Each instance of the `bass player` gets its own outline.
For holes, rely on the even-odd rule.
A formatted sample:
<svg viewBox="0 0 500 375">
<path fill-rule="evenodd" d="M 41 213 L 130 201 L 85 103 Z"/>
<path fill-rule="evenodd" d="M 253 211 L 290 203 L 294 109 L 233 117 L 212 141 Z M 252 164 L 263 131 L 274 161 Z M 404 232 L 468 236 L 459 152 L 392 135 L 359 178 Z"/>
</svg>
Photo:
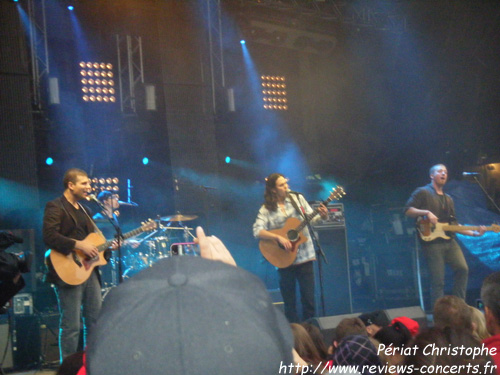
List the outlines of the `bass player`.
<svg viewBox="0 0 500 375">
<path fill-rule="evenodd" d="M 292 242 L 285 236 L 272 232 L 272 230 L 283 227 L 287 219 L 293 217 L 303 220 L 303 214 L 309 214 L 314 212 L 303 196 L 289 191 L 288 181 L 282 174 L 274 173 L 266 177 L 266 186 L 264 195 L 265 201 L 259 211 L 253 227 L 253 233 L 255 237 L 264 240 L 276 241 L 285 252 L 297 251 L 295 261 L 288 267 L 278 269 L 280 290 L 284 301 L 285 314 L 290 322 L 300 322 L 296 308 L 296 283 L 298 282 L 300 290 L 303 316 L 303 321 L 315 316 L 315 297 L 314 293 L 315 287 L 313 262 L 316 258 L 314 247 L 307 226 L 303 230 L 303 234 L 308 239 L 295 250 Z M 326 220 L 328 216 L 327 208 L 321 204 L 318 210 L 322 218 Z"/>
<path fill-rule="evenodd" d="M 430 242 L 421 241 L 422 249 L 428 265 L 431 281 L 431 309 L 433 308 L 435 301 L 444 295 L 445 264 L 449 265 L 453 271 L 453 289 L 452 294 L 465 300 L 468 277 L 468 266 L 461 249 L 452 233 L 449 239 L 437 238 Z M 431 181 L 428 185 L 415 189 L 405 206 L 405 214 L 410 217 L 429 220 L 430 224 L 442 223 L 457 224 L 455 216 L 454 202 L 450 196 L 444 193 L 443 189 L 448 179 L 448 172 L 446 166 L 442 164 L 438 164 L 431 167 L 429 172 Z M 471 236 L 482 236 L 487 228 L 480 226 L 478 231 L 468 230 L 465 226 L 461 234 Z"/>
</svg>

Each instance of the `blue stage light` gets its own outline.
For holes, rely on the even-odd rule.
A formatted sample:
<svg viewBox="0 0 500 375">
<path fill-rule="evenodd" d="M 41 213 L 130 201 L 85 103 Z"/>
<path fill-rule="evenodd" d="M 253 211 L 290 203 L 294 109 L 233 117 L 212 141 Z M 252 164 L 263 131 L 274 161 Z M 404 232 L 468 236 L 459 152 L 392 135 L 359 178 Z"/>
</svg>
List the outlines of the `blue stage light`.
<svg viewBox="0 0 500 375">
<path fill-rule="evenodd" d="M 240 43 L 243 45 L 246 43 L 245 40 L 241 39 L 243 40 L 240 40 Z"/>
<path fill-rule="evenodd" d="M 70 5 L 66 8 L 71 11 L 74 10 L 74 6 Z"/>
<path fill-rule="evenodd" d="M 52 165 L 54 161 L 53 158 L 49 157 L 47 157 L 46 160 L 46 164 L 50 166 L 51 165 Z"/>
<path fill-rule="evenodd" d="M 231 161 L 231 158 L 228 156 L 225 157 L 225 161 L 228 165 Z"/>
<path fill-rule="evenodd" d="M 142 160 L 143 164 L 146 165 L 149 163 L 149 159 L 146 157 L 145 156 Z"/>
</svg>

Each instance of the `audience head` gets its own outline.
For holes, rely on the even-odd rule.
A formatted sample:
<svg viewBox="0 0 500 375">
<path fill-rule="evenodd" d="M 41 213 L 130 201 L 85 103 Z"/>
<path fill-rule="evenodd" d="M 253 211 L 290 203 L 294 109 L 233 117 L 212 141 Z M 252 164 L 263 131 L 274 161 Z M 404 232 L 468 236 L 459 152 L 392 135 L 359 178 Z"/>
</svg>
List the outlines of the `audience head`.
<svg viewBox="0 0 500 375">
<path fill-rule="evenodd" d="M 303 326 L 299 324 L 295 323 L 290 324 L 294 339 L 294 347 L 298 354 L 307 362 L 314 365 L 320 362 L 325 359 L 321 357 L 309 334 Z"/>
<path fill-rule="evenodd" d="M 369 372 L 369 366 L 382 366 L 381 358 L 377 354 L 377 349 L 369 337 L 365 335 L 352 335 L 341 340 L 334 354 L 333 360 L 335 365 L 359 365 L 363 375 L 374 374 L 379 374 L 379 372 Z M 366 365 L 366 368 L 362 367 Z"/>
<path fill-rule="evenodd" d="M 392 346 L 400 348 L 404 347 L 410 341 L 412 337 L 409 331 L 405 325 L 399 322 L 396 322 L 390 326 L 384 327 L 377 332 L 374 337 L 378 341 L 386 346 Z"/>
<path fill-rule="evenodd" d="M 412 337 L 409 331 L 405 325 L 398 321 L 397 321 L 392 324 L 386 327 L 381 328 L 375 335 L 373 338 L 376 340 L 386 348 L 391 346 L 397 348 L 404 348 L 411 339 Z M 384 359 L 391 365 L 398 365 L 402 363 L 404 359 L 404 357 L 401 353 L 396 351 L 397 352 L 391 353 L 386 355 Z"/>
<path fill-rule="evenodd" d="M 457 330 L 450 327 L 440 328 L 434 327 L 423 331 L 414 338 L 408 345 L 417 347 L 415 354 L 406 356 L 404 363 L 406 365 L 412 365 L 415 370 L 414 374 L 421 374 L 420 369 L 426 369 L 425 373 L 429 374 L 450 375 L 450 366 L 456 366 L 456 373 L 462 375 L 474 373 L 483 374 L 496 374 L 492 369 L 494 365 L 489 355 L 485 355 L 481 348 L 480 343 L 474 338 L 470 332 L 463 330 Z M 458 350 L 461 348 L 477 348 L 476 351 Z M 473 367 L 467 368 L 468 365 Z"/>
<path fill-rule="evenodd" d="M 463 299 L 455 296 L 443 296 L 436 301 L 433 311 L 434 325 L 439 328 L 450 327 L 454 329 L 472 332 L 472 316 L 471 311 Z"/>
<path fill-rule="evenodd" d="M 443 355 L 438 355 L 434 352 L 424 354 L 424 350 L 432 345 L 437 348 L 445 348 L 448 344 L 447 339 L 443 332 L 440 328 L 435 327 L 425 330 L 420 333 L 411 341 L 410 345 L 416 347 L 417 349 L 414 355 L 406 356 L 404 361 L 405 365 L 413 365 L 414 368 L 428 368 L 425 366 L 435 365 L 448 366 L 452 364 L 452 360 L 451 356 Z M 440 374 L 436 372 L 435 374 Z"/>
<path fill-rule="evenodd" d="M 383 327 L 387 326 L 390 322 L 386 312 L 382 310 L 362 314 L 359 317 L 363 322 L 365 324 L 368 335 L 372 337 Z"/>
<path fill-rule="evenodd" d="M 159 261 L 152 267 L 142 271 L 112 290 L 105 299 L 99 319 L 90 333 L 87 348 L 87 370 L 90 375 L 120 375 L 127 373 L 155 375 L 196 373 L 231 374 L 277 374 L 282 361 L 286 364 L 292 363 L 293 338 L 288 322 L 282 313 L 275 308 L 263 283 L 255 276 L 241 269 L 221 262 L 195 257 L 173 257 Z"/>
<path fill-rule="evenodd" d="M 398 317 L 394 318 L 391 322 L 391 325 L 393 325 L 397 322 L 399 322 L 403 324 L 408 330 L 412 337 L 416 336 L 419 332 L 420 330 L 420 326 L 418 322 L 410 318 L 402 316 L 403 317 Z"/>
<path fill-rule="evenodd" d="M 323 335 L 318 327 L 312 324 L 305 322 L 301 323 L 301 324 L 305 329 L 311 338 L 321 358 L 325 359 L 328 355 L 328 351 L 324 341 Z"/>
<path fill-rule="evenodd" d="M 491 335 L 495 335 L 500 334 L 500 272 L 495 272 L 487 277 L 483 282 L 481 290 L 481 298 L 485 307 L 485 314 L 487 329 Z"/>
<path fill-rule="evenodd" d="M 337 347 L 341 340 L 345 337 L 353 335 L 368 335 L 366 327 L 362 320 L 359 318 L 343 318 L 337 326 L 335 330 L 335 337 L 334 346 Z"/>
<path fill-rule="evenodd" d="M 487 329 L 485 315 L 478 309 L 472 306 L 469 306 L 472 315 L 472 319 L 473 335 L 480 341 L 484 340 L 490 336 Z"/>
</svg>

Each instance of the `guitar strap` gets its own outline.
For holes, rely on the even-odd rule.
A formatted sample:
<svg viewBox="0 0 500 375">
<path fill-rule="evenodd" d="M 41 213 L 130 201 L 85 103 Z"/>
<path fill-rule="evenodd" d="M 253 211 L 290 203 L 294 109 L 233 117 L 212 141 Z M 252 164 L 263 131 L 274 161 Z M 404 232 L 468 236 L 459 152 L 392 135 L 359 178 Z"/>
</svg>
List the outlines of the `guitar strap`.
<svg viewBox="0 0 500 375">
<path fill-rule="evenodd" d="M 83 211 L 86 215 L 93 227 L 94 228 L 94 232 L 96 232 L 103 236 L 104 237 L 101 230 L 99 229 L 93 220 L 87 212 L 79 202 L 78 203 L 78 204 Z"/>
<path fill-rule="evenodd" d="M 289 196 L 292 204 L 296 210 L 299 214 L 300 215 L 305 219 L 306 219 L 304 212 L 298 207 L 297 203 L 294 198 L 293 198 L 291 194 Z"/>
<path fill-rule="evenodd" d="M 82 210 L 85 214 L 89 220 L 90 223 L 95 232 L 96 232 L 102 235 L 102 233 L 85 209 L 78 201 L 77 203 Z M 63 202 L 61 197 L 59 202 L 60 206 L 67 215 L 72 218 L 75 222 L 76 224 L 76 220 L 74 216 L 68 211 Z"/>
<path fill-rule="evenodd" d="M 456 220 L 450 209 L 451 208 L 451 204 L 449 200 L 450 199 L 448 195 L 447 194 L 443 194 L 442 196 L 443 198 L 441 202 L 442 206 L 441 207 L 443 212 L 446 217 L 446 221 L 447 223 L 451 223 Z"/>
</svg>

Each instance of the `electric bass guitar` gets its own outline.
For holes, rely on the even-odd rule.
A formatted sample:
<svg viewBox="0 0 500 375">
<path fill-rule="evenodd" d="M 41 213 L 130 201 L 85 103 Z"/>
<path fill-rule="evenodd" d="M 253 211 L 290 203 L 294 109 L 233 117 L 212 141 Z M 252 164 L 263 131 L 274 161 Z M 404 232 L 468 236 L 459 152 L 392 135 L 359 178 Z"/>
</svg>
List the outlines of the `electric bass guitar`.
<svg viewBox="0 0 500 375">
<path fill-rule="evenodd" d="M 300 219 L 292 217 L 287 219 L 283 227 L 277 229 L 269 230 L 269 232 L 279 235 L 288 239 L 292 244 L 292 249 L 288 251 L 276 240 L 261 239 L 259 242 L 259 249 L 266 260 L 276 267 L 283 268 L 290 266 L 295 261 L 297 254 L 297 248 L 303 243 L 307 241 L 307 237 L 302 232 L 308 221 L 312 220 L 319 212 L 317 207 L 312 213 L 305 215 L 306 219 L 302 221 Z M 322 204 L 326 206 L 331 200 L 338 200 L 346 194 L 343 188 L 339 186 L 333 189 L 329 196 Z"/>
<path fill-rule="evenodd" d="M 468 226 L 452 225 L 444 223 L 439 223 L 433 224 L 427 219 L 422 219 L 420 218 L 417 222 L 417 229 L 422 240 L 428 242 L 432 241 L 438 238 L 449 239 L 451 238 L 445 232 L 458 232 L 466 230 L 471 230 L 475 231 L 479 230 L 480 226 Z M 486 227 L 486 231 L 492 231 L 496 233 L 500 233 L 500 226 L 496 224 L 492 224 L 490 227 Z"/>
<path fill-rule="evenodd" d="M 107 262 L 104 257 L 104 251 L 108 249 L 112 244 L 114 240 L 106 240 L 102 234 L 93 231 L 84 239 L 89 241 L 98 248 L 99 254 L 92 258 L 87 257 L 81 250 L 76 249 L 66 256 L 58 251 L 48 250 L 46 254 L 50 259 L 50 263 L 59 277 L 66 283 L 72 285 L 80 285 L 88 279 L 96 266 L 105 265 Z M 123 235 L 123 240 L 130 238 L 144 232 L 153 230 L 157 227 L 157 223 L 151 219 L 141 225 L 142 226 Z"/>
</svg>

